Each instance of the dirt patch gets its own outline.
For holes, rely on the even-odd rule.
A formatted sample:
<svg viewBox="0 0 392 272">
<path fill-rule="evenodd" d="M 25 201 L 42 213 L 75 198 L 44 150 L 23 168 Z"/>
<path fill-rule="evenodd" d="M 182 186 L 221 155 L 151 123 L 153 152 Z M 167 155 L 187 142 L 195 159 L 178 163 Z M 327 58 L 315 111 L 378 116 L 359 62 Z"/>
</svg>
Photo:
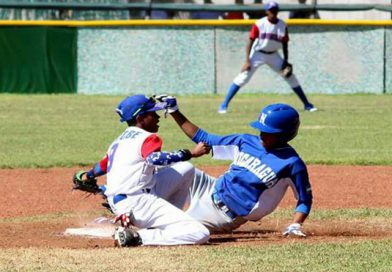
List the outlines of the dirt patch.
<svg viewBox="0 0 392 272">
<path fill-rule="evenodd" d="M 37 216 L 44 216 L 48 214 L 68 212 L 84 212 L 102 210 L 99 196 L 84 198 L 83 194 L 71 191 L 71 177 L 77 168 L 53 168 L 49 169 L 6 169 L 0 170 L 1 179 L 0 184 L 0 191 L 2 207 L 0 214 L 0 247 L 47 247 L 78 248 L 113 247 L 112 241 L 107 239 L 94 239 L 75 237 L 66 237 L 61 234 L 68 227 L 81 227 L 85 224 L 81 218 L 74 218 L 58 220 L 49 220 L 45 222 L 33 222 L 11 223 L 7 221 L 15 218 Z M 314 196 L 314 208 L 325 209 L 373 207 L 371 208 L 391 208 L 392 204 L 390 180 L 392 176 L 392 166 L 326 166 L 310 165 L 309 170 Z M 306 230 L 310 235 L 305 241 L 314 242 L 333 239 L 340 240 L 349 239 L 353 237 L 357 239 L 367 239 L 392 238 L 392 227 L 379 228 L 376 224 L 361 221 L 353 222 L 313 221 L 306 224 Z M 285 243 L 290 240 L 281 238 L 281 229 L 289 222 L 273 219 L 266 219 L 259 222 L 250 222 L 231 234 L 214 235 L 211 240 L 212 244 L 230 245 L 232 243 Z M 225 171 L 227 167 L 200 167 L 205 171 L 214 176 L 218 176 Z M 279 207 L 294 207 L 295 203 L 292 193 L 288 193 Z"/>
</svg>

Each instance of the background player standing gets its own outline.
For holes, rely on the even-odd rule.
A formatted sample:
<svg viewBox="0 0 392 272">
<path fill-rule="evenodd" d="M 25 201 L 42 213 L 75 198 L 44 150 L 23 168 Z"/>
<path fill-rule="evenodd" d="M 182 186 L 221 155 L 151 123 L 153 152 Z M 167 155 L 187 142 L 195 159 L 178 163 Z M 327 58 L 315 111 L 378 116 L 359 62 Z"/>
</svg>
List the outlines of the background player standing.
<svg viewBox="0 0 392 272">
<path fill-rule="evenodd" d="M 200 156 L 209 152 L 209 148 L 203 144 L 199 144 L 191 151 L 185 149 L 174 152 L 161 152 L 162 140 L 156 133 L 159 128 L 159 116 L 156 111 L 164 109 L 166 103 L 158 103 L 152 98 L 148 98 L 143 95 L 134 95 L 123 100 L 115 111 L 121 116 L 121 122 L 127 122 L 128 128 L 111 144 L 105 157 L 90 171 L 77 175 L 79 179 L 93 179 L 98 176 L 107 174 L 107 185 L 104 193 L 111 209 L 117 217 L 115 221 L 120 221 L 124 228 L 117 228 L 114 235 L 117 246 L 201 244 L 209 240 L 209 231 L 201 224 L 159 196 L 163 196 L 180 207 L 186 201 L 175 195 L 176 186 L 188 186 L 184 183 L 191 181 L 194 174 L 194 169 L 192 165 L 184 161 Z M 177 162 L 182 162 L 163 169 L 157 172 L 156 166 L 165 166 Z M 133 225 L 140 229 L 137 232 L 128 227 Z"/>
<path fill-rule="evenodd" d="M 312 112 L 318 110 L 308 100 L 296 77 L 292 72 L 292 66 L 288 61 L 288 43 L 289 39 L 287 25 L 277 17 L 279 10 L 279 5 L 275 2 L 271 1 L 265 6 L 267 16 L 255 22 L 251 30 L 248 43 L 246 49 L 246 60 L 239 75 L 235 78 L 229 88 L 225 99 L 219 108 L 218 112 L 223 114 L 227 112 L 228 107 L 231 100 L 242 86 L 246 84 L 260 65 L 266 64 L 283 77 L 304 104 L 304 110 Z M 277 51 L 283 49 L 283 60 Z"/>
</svg>

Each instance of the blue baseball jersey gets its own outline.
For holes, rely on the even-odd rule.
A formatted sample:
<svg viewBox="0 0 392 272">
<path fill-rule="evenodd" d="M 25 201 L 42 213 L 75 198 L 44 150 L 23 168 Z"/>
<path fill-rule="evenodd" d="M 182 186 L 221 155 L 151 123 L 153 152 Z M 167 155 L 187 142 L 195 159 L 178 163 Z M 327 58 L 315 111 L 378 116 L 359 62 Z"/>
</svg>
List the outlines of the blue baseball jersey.
<svg viewBox="0 0 392 272">
<path fill-rule="evenodd" d="M 231 150 L 233 161 L 229 168 L 217 181 L 215 188 L 216 192 L 224 203 L 234 212 L 238 215 L 245 216 L 249 214 L 255 206 L 258 201 L 260 196 L 265 190 L 274 186 L 282 179 L 288 178 L 292 181 L 298 197 L 296 211 L 306 214 L 310 213 L 312 202 L 312 194 L 306 166 L 295 150 L 288 144 L 282 147 L 271 150 L 266 150 L 263 145 L 259 136 L 246 134 L 237 134 L 222 136 L 210 134 L 200 128 L 192 139 L 195 143 L 204 142 L 211 146 L 223 146 L 227 150 Z"/>
</svg>

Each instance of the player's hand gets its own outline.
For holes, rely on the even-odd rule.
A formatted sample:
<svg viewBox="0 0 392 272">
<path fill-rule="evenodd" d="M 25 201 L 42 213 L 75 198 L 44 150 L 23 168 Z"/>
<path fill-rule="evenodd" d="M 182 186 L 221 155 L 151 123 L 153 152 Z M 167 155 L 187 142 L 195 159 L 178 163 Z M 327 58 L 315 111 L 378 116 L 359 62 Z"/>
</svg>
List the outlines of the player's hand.
<svg viewBox="0 0 392 272">
<path fill-rule="evenodd" d="M 117 224 L 115 223 L 120 222 L 122 227 L 126 228 L 130 226 L 131 226 L 131 224 L 130 213 L 128 212 L 129 213 L 125 213 L 118 216 L 112 221 L 113 224 Z"/>
<path fill-rule="evenodd" d="M 74 174 L 73 179 L 73 188 L 74 190 L 78 190 L 89 193 L 95 194 L 100 193 L 102 192 L 98 185 L 97 184 L 97 179 L 93 177 L 92 178 L 88 178 L 87 176 L 87 172 L 81 170 Z"/>
<path fill-rule="evenodd" d="M 209 153 L 211 149 L 211 147 L 205 143 L 203 142 L 201 142 L 197 144 L 191 152 L 193 158 L 194 157 L 199 157 Z"/>
<path fill-rule="evenodd" d="M 291 77 L 291 76 L 293 72 L 293 65 L 289 63 L 285 60 L 282 65 L 280 72 L 283 77 L 287 78 Z"/>
<path fill-rule="evenodd" d="M 281 70 L 282 70 L 287 67 L 288 64 L 289 66 L 289 62 L 287 60 L 283 60 L 282 67 L 281 65 Z"/>
<path fill-rule="evenodd" d="M 306 237 L 306 234 L 302 232 L 301 228 L 301 224 L 297 223 L 293 223 L 289 225 L 283 233 L 283 236 L 287 237 L 291 236 L 298 237 Z"/>
<path fill-rule="evenodd" d="M 251 66 L 251 64 L 249 60 L 247 60 L 242 67 L 241 72 L 248 71 L 250 70 Z"/>
<path fill-rule="evenodd" d="M 179 108 L 177 102 L 176 98 L 173 96 L 171 96 L 164 94 L 156 96 L 155 95 L 155 99 L 158 101 L 166 103 L 166 109 L 168 113 L 174 113 L 172 112 L 178 111 Z"/>
</svg>

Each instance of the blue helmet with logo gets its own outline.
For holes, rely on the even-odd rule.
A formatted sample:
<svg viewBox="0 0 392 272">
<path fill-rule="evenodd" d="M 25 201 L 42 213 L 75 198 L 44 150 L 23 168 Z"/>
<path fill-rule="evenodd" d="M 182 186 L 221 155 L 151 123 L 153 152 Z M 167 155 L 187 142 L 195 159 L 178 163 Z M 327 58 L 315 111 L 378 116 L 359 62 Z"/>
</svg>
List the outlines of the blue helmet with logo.
<svg viewBox="0 0 392 272">
<path fill-rule="evenodd" d="M 145 113 L 150 112 L 162 110 L 165 108 L 165 104 L 157 102 L 153 97 L 148 97 L 142 94 L 136 94 L 138 95 L 129 96 L 122 100 L 115 111 L 120 115 L 120 122 L 128 121 L 132 120 L 135 116 L 141 115 Z"/>
<path fill-rule="evenodd" d="M 269 105 L 262 109 L 257 121 L 251 122 L 250 125 L 254 128 L 258 130 L 263 133 L 274 134 L 278 134 L 281 140 L 287 142 L 293 139 L 297 135 L 300 122 L 299 115 L 297 111 L 291 106 L 286 104 L 279 103 Z"/>
</svg>

